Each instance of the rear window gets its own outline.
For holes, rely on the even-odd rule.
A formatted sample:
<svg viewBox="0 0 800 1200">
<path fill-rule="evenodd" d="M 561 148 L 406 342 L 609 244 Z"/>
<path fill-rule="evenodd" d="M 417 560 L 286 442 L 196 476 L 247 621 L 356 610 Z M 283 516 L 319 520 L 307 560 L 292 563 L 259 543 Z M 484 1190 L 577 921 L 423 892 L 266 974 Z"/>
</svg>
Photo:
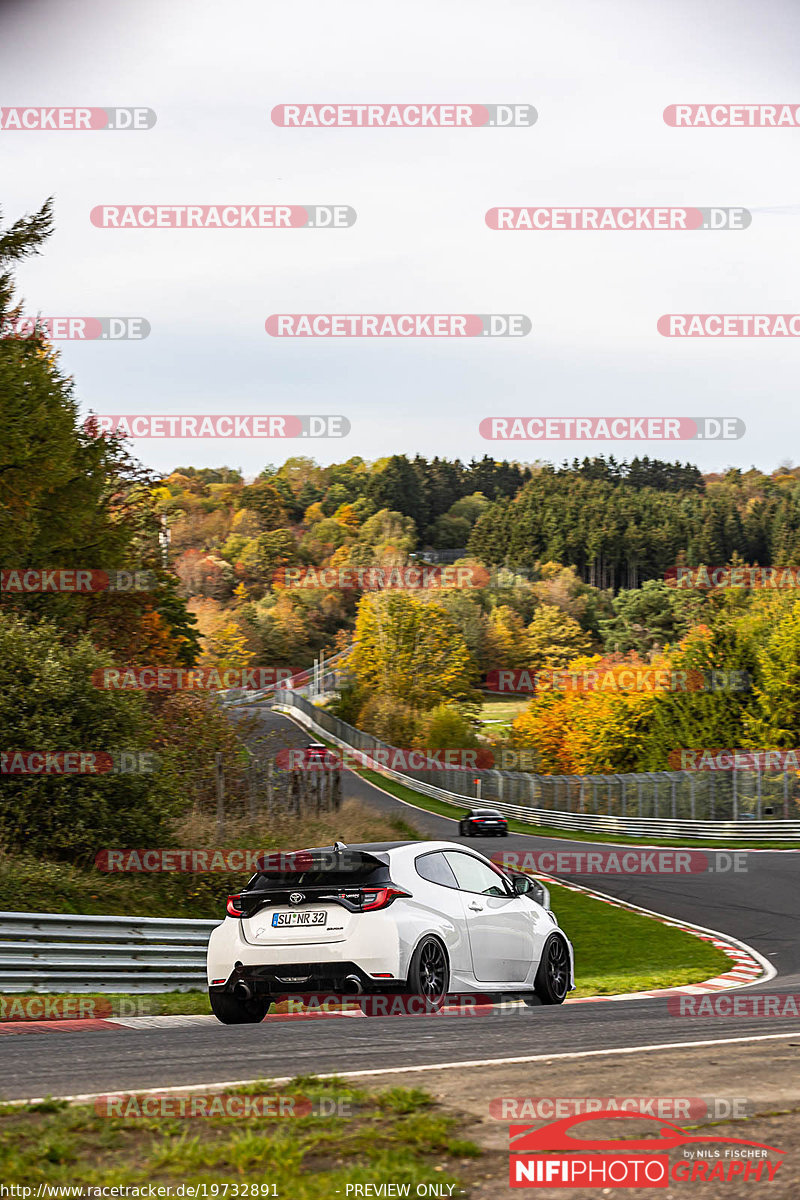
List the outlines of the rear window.
<svg viewBox="0 0 800 1200">
<path fill-rule="evenodd" d="M 272 870 L 260 873 L 249 882 L 247 890 L 266 890 L 296 887 L 355 887 L 380 885 L 390 881 L 388 865 L 374 856 L 357 851 L 346 851 L 336 854 L 330 852 L 298 855 L 300 869 L 280 871 Z"/>
<path fill-rule="evenodd" d="M 442 852 L 434 852 L 418 857 L 415 861 L 416 870 L 419 876 L 427 881 L 452 888 L 457 888 L 458 884 L 455 876 Z"/>
</svg>

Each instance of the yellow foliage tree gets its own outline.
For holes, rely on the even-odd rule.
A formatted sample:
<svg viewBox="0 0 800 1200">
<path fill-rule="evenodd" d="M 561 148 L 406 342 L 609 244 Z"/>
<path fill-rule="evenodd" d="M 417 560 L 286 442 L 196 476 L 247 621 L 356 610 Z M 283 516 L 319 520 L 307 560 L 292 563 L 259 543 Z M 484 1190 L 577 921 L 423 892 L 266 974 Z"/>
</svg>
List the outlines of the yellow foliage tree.
<svg viewBox="0 0 800 1200">
<path fill-rule="evenodd" d="M 405 592 L 385 592 L 365 595 L 359 605 L 355 633 L 355 648 L 351 657 L 351 666 L 360 686 L 368 693 L 387 695 L 424 711 L 443 703 L 473 699 L 472 681 L 475 671 L 467 645 L 459 629 L 442 607 Z"/>
</svg>

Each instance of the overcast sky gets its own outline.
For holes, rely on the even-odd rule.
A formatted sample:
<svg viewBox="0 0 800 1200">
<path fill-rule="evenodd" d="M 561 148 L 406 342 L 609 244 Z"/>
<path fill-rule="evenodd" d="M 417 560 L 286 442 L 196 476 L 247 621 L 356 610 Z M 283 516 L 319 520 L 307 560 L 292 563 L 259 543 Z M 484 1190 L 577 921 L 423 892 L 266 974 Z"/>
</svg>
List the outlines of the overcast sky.
<svg viewBox="0 0 800 1200">
<path fill-rule="evenodd" d="M 153 326 L 145 342 L 61 343 L 64 368 L 74 376 L 82 410 L 110 413 L 342 413 L 353 428 L 344 441 L 137 441 L 133 451 L 153 469 L 229 464 L 250 474 L 293 453 L 309 453 L 322 462 L 395 453 L 554 459 L 605 452 L 689 459 L 708 469 L 798 461 L 797 339 L 666 339 L 655 330 L 658 317 L 669 312 L 799 313 L 800 129 L 675 129 L 664 125 L 662 109 L 678 102 L 800 102 L 800 7 L 781 0 L 581 0 L 434 0 L 273 3 L 245 0 L 227 7 L 201 0 L 141 0 L 134 6 L 95 0 L 0 2 L 0 105 L 141 105 L 157 110 L 158 122 L 150 132 L 0 132 L 0 202 L 7 223 L 55 195 L 57 229 L 43 256 L 24 265 L 18 276 L 27 311 L 48 316 L 142 316 Z M 745 420 L 748 434 L 736 443 L 499 443 L 480 438 L 478 421 L 491 415 L 732 416 Z M 111 230 L 92 227 L 88 214 L 97 203 L 340 203 L 356 208 L 357 224 L 342 230 Z M 738 232 L 493 232 L 483 222 L 486 209 L 500 205 L 628 205 L 746 206 L 754 214 L 750 229 Z M 284 129 L 270 123 L 276 103 L 325 102 L 526 102 L 539 111 L 535 127 L 503 129 Z M 266 316 L 283 313 L 525 313 L 534 325 L 526 338 L 454 340 L 275 339 L 265 333 Z"/>
</svg>

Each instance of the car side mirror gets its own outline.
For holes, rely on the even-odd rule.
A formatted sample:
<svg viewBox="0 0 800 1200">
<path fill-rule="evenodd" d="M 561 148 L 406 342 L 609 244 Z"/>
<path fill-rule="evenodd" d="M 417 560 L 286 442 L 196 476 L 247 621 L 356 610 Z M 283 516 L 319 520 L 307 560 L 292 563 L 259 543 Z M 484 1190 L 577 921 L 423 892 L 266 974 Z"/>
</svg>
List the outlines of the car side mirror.
<svg viewBox="0 0 800 1200">
<path fill-rule="evenodd" d="M 549 911 L 550 905 L 550 897 L 548 889 L 537 880 L 529 875 L 514 873 L 511 877 L 515 894 L 520 895 L 527 895 Z"/>
</svg>

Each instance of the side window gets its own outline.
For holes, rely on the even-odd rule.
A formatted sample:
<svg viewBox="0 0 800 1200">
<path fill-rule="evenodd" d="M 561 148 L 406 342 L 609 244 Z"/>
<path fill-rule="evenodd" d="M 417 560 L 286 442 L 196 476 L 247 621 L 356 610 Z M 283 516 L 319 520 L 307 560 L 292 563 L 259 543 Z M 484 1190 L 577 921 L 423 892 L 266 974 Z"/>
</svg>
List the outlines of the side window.
<svg viewBox="0 0 800 1200">
<path fill-rule="evenodd" d="M 455 851 L 447 851 L 443 853 L 454 873 L 460 890 L 487 895 L 504 896 L 509 894 L 501 877 L 486 864 L 466 853 Z"/>
<path fill-rule="evenodd" d="M 418 857 L 415 861 L 416 870 L 419 876 L 428 881 L 454 889 L 458 887 L 456 878 L 443 853 L 439 852 L 434 852 Z"/>
</svg>

